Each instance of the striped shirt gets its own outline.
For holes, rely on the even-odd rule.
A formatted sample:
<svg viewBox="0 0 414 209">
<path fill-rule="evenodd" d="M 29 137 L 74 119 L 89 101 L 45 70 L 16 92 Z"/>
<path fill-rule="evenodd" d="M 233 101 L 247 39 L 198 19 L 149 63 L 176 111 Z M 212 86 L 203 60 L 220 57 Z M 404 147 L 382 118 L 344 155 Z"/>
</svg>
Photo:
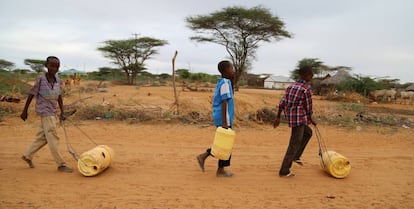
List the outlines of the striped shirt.
<svg viewBox="0 0 414 209">
<path fill-rule="evenodd" d="M 312 107 L 312 91 L 310 85 L 306 83 L 307 82 L 303 80 L 299 80 L 287 87 L 285 94 L 283 98 L 279 104 L 279 108 L 283 110 L 286 118 L 288 122 L 289 127 L 295 127 L 303 124 L 307 125 L 311 123 L 311 117 L 313 112 Z"/>
<path fill-rule="evenodd" d="M 35 110 L 38 115 L 42 117 L 48 116 L 52 116 L 56 115 L 56 109 L 58 102 L 58 98 L 61 93 L 61 87 L 63 87 L 63 82 L 56 76 L 56 82 L 52 83 L 49 83 L 46 77 L 46 73 L 37 77 L 33 86 L 28 93 L 36 96 L 36 101 Z"/>
</svg>

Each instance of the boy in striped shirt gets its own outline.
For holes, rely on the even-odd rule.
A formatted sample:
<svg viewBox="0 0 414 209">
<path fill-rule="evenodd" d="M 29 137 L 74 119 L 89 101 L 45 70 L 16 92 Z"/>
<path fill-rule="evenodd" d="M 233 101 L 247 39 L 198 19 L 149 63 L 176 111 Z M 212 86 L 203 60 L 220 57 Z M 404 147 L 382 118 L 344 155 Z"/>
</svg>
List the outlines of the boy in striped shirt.
<svg viewBox="0 0 414 209">
<path fill-rule="evenodd" d="M 61 92 L 61 87 L 63 83 L 56 75 L 60 66 L 60 62 L 58 58 L 54 56 L 49 56 L 46 60 L 45 66 L 48 70 L 48 72 L 39 76 L 36 80 L 34 85 L 31 89 L 24 108 L 20 117 L 24 122 L 28 117 L 28 109 L 32 99 L 36 96 L 35 112 L 41 117 L 41 122 L 38 129 L 35 140 L 21 158 L 29 165 L 30 169 L 35 167 L 32 161 L 33 155 L 40 149 L 47 144 L 48 144 L 52 155 L 58 167 L 58 171 L 71 173 L 73 169 L 67 167 L 58 149 L 59 145 L 59 138 L 56 129 L 56 106 L 59 105 L 60 111 L 60 120 L 64 120 L 63 102 Z"/>
</svg>

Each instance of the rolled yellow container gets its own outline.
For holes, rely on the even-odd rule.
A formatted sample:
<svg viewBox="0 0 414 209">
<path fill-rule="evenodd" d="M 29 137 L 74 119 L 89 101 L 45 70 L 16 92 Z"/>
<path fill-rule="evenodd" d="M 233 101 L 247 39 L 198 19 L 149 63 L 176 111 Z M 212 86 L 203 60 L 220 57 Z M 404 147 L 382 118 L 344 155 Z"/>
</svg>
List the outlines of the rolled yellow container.
<svg viewBox="0 0 414 209">
<path fill-rule="evenodd" d="M 215 157 L 222 160 L 228 160 L 230 157 L 232 150 L 235 138 L 235 131 L 229 128 L 230 129 L 221 128 L 223 127 L 218 127 L 216 130 L 214 139 L 213 144 L 211 148 L 211 154 Z"/>
<path fill-rule="evenodd" d="M 104 145 L 98 145 L 98 146 L 92 149 L 81 154 L 78 161 L 78 169 L 81 174 L 85 176 L 94 176 L 100 173 L 110 166 L 113 158 L 114 157 L 114 153 L 112 149 L 108 146 Z"/>
<path fill-rule="evenodd" d="M 351 165 L 348 159 L 342 155 L 334 151 L 327 151 L 322 153 L 322 159 L 321 163 L 326 172 L 334 177 L 339 178 L 344 178 L 350 174 L 351 169 Z"/>
</svg>

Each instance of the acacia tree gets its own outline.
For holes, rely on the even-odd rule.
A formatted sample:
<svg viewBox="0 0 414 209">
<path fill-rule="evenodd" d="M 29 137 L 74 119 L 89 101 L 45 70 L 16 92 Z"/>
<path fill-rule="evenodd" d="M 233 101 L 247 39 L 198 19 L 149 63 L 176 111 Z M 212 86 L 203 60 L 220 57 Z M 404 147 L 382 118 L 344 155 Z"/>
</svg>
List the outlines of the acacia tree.
<svg viewBox="0 0 414 209">
<path fill-rule="evenodd" d="M 225 8 L 220 11 L 214 12 L 208 15 L 200 15 L 186 18 L 187 26 L 198 34 L 189 39 L 199 42 L 212 42 L 224 46 L 230 57 L 234 65 L 235 71 L 235 79 L 233 84 L 237 89 L 240 76 L 247 71 L 248 63 L 255 59 L 255 55 L 260 43 L 265 42 L 280 41 L 283 37 L 290 38 L 291 34 L 285 30 L 285 23 L 278 17 L 272 15 L 268 9 L 259 6 L 248 9 L 238 6 Z"/>
<path fill-rule="evenodd" d="M 119 65 L 121 69 L 125 72 L 127 79 L 128 84 L 130 85 L 134 84 L 137 75 L 143 71 L 146 70 L 144 62 L 159 52 L 155 48 L 168 44 L 168 42 L 164 40 L 157 39 L 149 37 L 140 37 L 138 38 L 134 38 L 123 40 L 108 40 L 104 42 L 104 46 L 98 48 L 97 50 L 101 51 L 104 55 L 104 57 L 111 59 L 113 63 Z"/>
<path fill-rule="evenodd" d="M 322 60 L 321 62 L 318 58 L 304 58 L 300 60 L 299 60 L 297 65 L 295 69 L 291 71 L 291 75 L 290 77 L 295 80 L 299 79 L 299 69 L 305 67 L 310 67 L 315 75 L 311 82 L 312 90 L 316 95 L 320 95 L 322 90 L 321 82 L 323 81 L 325 75 L 326 77 L 327 73 L 330 73 L 336 71 L 343 70 L 347 70 L 349 71 L 353 69 L 351 67 L 343 66 L 329 67 L 331 66 L 325 65 Z"/>
<path fill-rule="evenodd" d="M 179 78 L 183 79 L 187 79 L 189 78 L 191 74 L 190 70 L 186 69 L 178 69 L 174 72 L 178 75 Z"/>
<path fill-rule="evenodd" d="M 30 66 L 30 68 L 34 71 L 38 73 L 45 72 L 45 60 L 28 59 L 25 59 L 24 62 L 24 64 Z"/>
<path fill-rule="evenodd" d="M 6 69 L 11 70 L 13 67 L 14 69 L 15 64 L 12 62 L 2 59 L 0 59 L 0 70 L 2 70 Z"/>
<path fill-rule="evenodd" d="M 295 69 L 291 72 L 291 78 L 295 80 L 299 78 L 299 69 L 303 67 L 308 66 L 312 68 L 313 72 L 316 76 L 317 77 L 321 77 L 327 73 L 336 71 L 341 70 L 352 70 L 352 68 L 351 67 L 343 66 L 329 67 L 331 66 L 325 65 L 322 60 L 321 62 L 318 58 L 304 58 L 300 60 L 299 60 L 297 65 Z"/>
<path fill-rule="evenodd" d="M 330 68 L 322 62 L 324 61 L 321 61 L 317 58 L 304 58 L 300 60 L 299 60 L 297 65 L 295 69 L 292 71 L 291 72 L 291 78 L 295 80 L 299 78 L 299 69 L 305 67 L 311 67 L 315 75 L 320 74 L 321 72 L 326 70 Z"/>
</svg>

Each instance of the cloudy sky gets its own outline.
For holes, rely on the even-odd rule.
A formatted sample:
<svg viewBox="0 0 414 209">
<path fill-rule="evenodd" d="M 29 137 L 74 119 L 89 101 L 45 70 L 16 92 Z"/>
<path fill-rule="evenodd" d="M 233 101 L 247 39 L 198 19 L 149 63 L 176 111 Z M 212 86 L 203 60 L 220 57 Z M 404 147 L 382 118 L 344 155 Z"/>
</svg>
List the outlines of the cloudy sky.
<svg viewBox="0 0 414 209">
<path fill-rule="evenodd" d="M 0 0 L 0 58 L 14 62 L 17 68 L 29 68 L 22 63 L 25 58 L 36 59 L 44 59 L 49 55 L 57 55 L 61 60 L 61 70 L 72 68 L 88 71 L 92 71 L 104 66 L 115 67 L 96 48 L 102 46 L 103 41 L 111 39 L 125 39 L 133 37 L 133 34 L 167 40 L 169 44 L 159 49 L 159 53 L 146 63 L 151 73 L 171 73 L 171 59 L 176 49 L 179 53 L 176 62 L 176 68 L 186 68 L 194 72 L 217 73 L 216 65 L 218 61 L 229 58 L 223 46 L 207 43 L 195 43 L 188 38 L 195 34 L 186 27 L 185 17 L 197 15 L 206 15 L 230 6 L 242 6 L 248 8 L 260 5 L 268 9 L 286 23 L 286 29 L 293 34 L 293 38 L 270 43 L 262 43 L 257 53 L 257 58 L 253 63 L 252 73 L 268 73 L 276 75 L 288 75 L 301 58 L 318 58 L 329 66 L 351 66 L 354 74 L 379 78 L 383 77 L 400 79 L 401 83 L 414 82 L 414 0 L 351 0 L 343 1 L 321 0 L 153 0 L 81 0 Z"/>
</svg>

